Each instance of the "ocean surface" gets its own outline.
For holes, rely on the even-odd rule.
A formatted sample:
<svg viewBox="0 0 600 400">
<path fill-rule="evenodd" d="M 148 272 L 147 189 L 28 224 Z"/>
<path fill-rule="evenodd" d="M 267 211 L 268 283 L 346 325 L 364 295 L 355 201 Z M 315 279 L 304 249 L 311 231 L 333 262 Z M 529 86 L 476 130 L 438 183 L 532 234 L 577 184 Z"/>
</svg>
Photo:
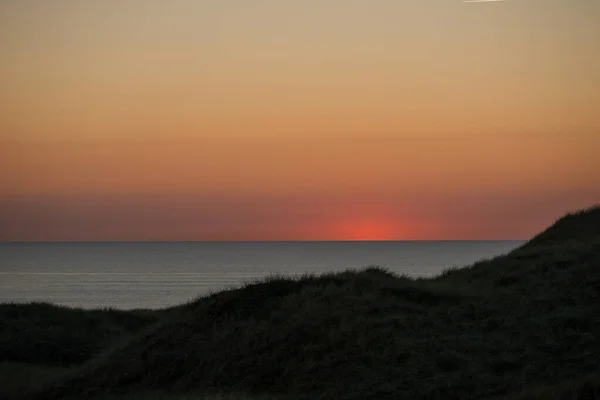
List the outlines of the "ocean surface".
<svg viewBox="0 0 600 400">
<path fill-rule="evenodd" d="M 318 274 L 326 272 L 377 265 L 386 268 L 395 273 L 413 276 L 434 276 L 451 266 L 465 266 L 482 259 L 506 253 L 521 245 L 523 241 L 398 241 L 394 242 L 179 242 L 141 243 L 0 243 L 0 302 L 19 302 L 42 301 L 87 308 L 112 307 L 123 309 L 142 308 L 160 308 L 175 305 L 202 295 L 275 274 L 280 275 Z"/>
</svg>

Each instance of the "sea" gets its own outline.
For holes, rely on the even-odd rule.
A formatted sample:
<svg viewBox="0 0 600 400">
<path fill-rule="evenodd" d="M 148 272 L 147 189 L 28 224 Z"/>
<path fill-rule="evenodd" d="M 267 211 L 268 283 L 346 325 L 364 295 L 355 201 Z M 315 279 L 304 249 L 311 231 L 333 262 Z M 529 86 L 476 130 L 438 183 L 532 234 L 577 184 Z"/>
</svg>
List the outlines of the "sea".
<svg viewBox="0 0 600 400">
<path fill-rule="evenodd" d="M 523 244 L 519 241 L 365 241 L 361 242 L 215 242 L 65 243 L 0 243 L 0 303 L 46 302 L 80 308 L 158 309 L 176 305 L 213 292 L 234 287 L 273 275 L 296 276 L 307 274 L 318 274 L 377 265 L 394 273 L 416 277 L 431 277 L 439 274 L 449 267 L 464 267 L 477 261 L 506 253 Z"/>
</svg>

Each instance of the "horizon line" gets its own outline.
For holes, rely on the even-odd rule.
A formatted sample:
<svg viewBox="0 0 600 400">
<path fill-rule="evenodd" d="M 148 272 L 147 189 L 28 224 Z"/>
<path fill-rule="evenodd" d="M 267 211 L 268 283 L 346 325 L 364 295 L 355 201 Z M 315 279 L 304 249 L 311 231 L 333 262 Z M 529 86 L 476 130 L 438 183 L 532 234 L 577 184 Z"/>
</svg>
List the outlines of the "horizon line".
<svg viewBox="0 0 600 400">
<path fill-rule="evenodd" d="M 41 241 L 0 241 L 0 244 L 74 244 L 99 243 L 114 244 L 121 243 L 125 244 L 140 243 L 304 243 L 314 243 L 318 242 L 331 243 L 356 243 L 379 242 L 383 243 L 388 242 L 484 242 L 501 241 L 508 242 L 508 241 L 519 242 L 526 241 L 530 239 L 401 239 L 379 240 L 321 240 L 318 239 L 314 240 L 124 240 L 120 241 L 114 240 L 63 240 Z"/>
</svg>

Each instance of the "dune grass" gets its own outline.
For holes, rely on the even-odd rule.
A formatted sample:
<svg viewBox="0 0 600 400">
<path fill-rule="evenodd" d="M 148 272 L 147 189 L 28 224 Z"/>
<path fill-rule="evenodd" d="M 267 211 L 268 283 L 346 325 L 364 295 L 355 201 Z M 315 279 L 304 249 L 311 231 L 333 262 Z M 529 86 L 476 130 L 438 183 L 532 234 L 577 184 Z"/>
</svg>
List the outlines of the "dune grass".
<svg viewBox="0 0 600 400">
<path fill-rule="evenodd" d="M 600 207 L 568 215 L 515 251 L 462 269 L 452 269 L 432 279 L 408 279 L 375 267 L 358 271 L 294 278 L 274 277 L 196 299 L 176 308 L 157 311 L 84 311 L 41 305 L 0 305 L 0 360 L 22 363 L 12 371 L 13 382 L 36 381 L 31 387 L 0 391 L 8 398 L 39 399 L 99 398 L 122 399 L 246 398 L 435 399 L 510 399 L 557 398 L 591 399 L 598 395 L 600 363 Z M 32 341 L 21 350 L 16 344 Z"/>
</svg>

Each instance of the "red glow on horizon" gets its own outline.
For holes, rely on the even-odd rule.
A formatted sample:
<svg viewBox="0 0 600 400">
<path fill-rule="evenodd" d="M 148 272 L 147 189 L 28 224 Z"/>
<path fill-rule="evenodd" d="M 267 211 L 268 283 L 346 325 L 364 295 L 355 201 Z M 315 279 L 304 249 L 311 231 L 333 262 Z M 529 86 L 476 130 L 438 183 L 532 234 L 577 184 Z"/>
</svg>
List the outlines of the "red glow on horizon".
<svg viewBox="0 0 600 400">
<path fill-rule="evenodd" d="M 365 219 L 367 220 L 357 220 L 340 223 L 334 230 L 333 235 L 340 240 L 349 241 L 378 241 L 399 240 L 397 226 L 391 222 L 386 221 Z"/>
</svg>

